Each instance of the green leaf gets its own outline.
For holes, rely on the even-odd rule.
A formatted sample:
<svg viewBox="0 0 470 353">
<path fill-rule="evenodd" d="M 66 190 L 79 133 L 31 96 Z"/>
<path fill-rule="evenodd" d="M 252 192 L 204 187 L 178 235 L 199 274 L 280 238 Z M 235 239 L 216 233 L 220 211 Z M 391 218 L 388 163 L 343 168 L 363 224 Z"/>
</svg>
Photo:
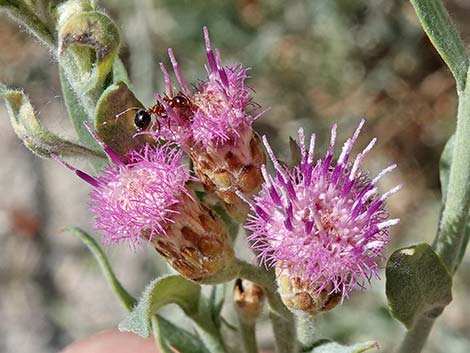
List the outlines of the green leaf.
<svg viewBox="0 0 470 353">
<path fill-rule="evenodd" d="M 37 118 L 33 108 L 27 96 L 21 91 L 8 89 L 4 85 L 0 84 L 0 97 L 4 98 L 12 126 L 15 132 L 18 136 L 31 151 L 40 156 L 45 158 L 49 158 L 51 154 L 63 156 L 86 156 L 98 158 L 105 158 L 103 153 L 86 147 L 56 135 L 44 128 Z"/>
<path fill-rule="evenodd" d="M 421 316 L 432 318 L 438 317 L 445 307 L 452 299 L 451 286 L 452 288 L 452 278 L 442 260 L 434 251 L 429 244 L 422 243 L 417 245 L 396 250 L 391 256 L 388 261 L 386 269 L 386 292 L 390 309 L 393 316 L 402 323 L 409 329 L 413 327 L 416 320 Z"/>
<path fill-rule="evenodd" d="M 225 224 L 232 242 L 235 241 L 239 232 L 239 223 L 235 222 L 232 217 L 228 214 L 224 206 L 218 204 L 213 206 L 212 207 L 212 208 L 219 216 Z"/>
<path fill-rule="evenodd" d="M 103 150 L 100 146 L 87 130 L 83 122 L 87 121 L 92 122 L 85 109 L 76 95 L 64 74 L 63 69 L 59 67 L 59 73 L 64 101 L 67 109 L 68 114 L 71 120 L 77 135 L 81 144 L 93 150 L 99 151 Z M 100 171 L 107 164 L 107 160 L 92 160 L 90 162 L 95 172 Z"/>
<path fill-rule="evenodd" d="M 226 288 L 226 284 L 220 284 L 212 287 L 209 299 L 209 307 L 211 312 L 211 316 L 213 321 L 219 328 L 221 323 L 221 318 L 220 314 L 224 304 L 225 300 Z"/>
<path fill-rule="evenodd" d="M 466 82 L 466 76 L 469 64 L 464 44 L 461 39 L 450 18 L 450 17 L 441 0 L 409 0 L 412 4 L 424 30 L 434 46 L 451 71 L 457 83 L 457 89 L 460 93 L 464 90 Z"/>
<path fill-rule="evenodd" d="M 200 286 L 178 275 L 171 275 L 159 278 L 150 283 L 144 291 L 137 305 L 127 318 L 118 326 L 121 331 L 133 332 L 143 337 L 149 337 L 151 333 L 151 319 L 161 307 L 173 303 L 179 305 L 188 316 L 193 315 L 198 312 L 200 293 Z"/>
<path fill-rule="evenodd" d="M 113 76 L 113 83 L 116 83 L 120 81 L 124 82 L 128 87 L 131 87 L 131 85 L 127 70 L 122 62 L 118 56 L 114 61 L 113 66 L 113 72 L 112 70 Z"/>
<path fill-rule="evenodd" d="M 327 340 L 320 340 L 314 345 L 313 349 L 309 350 L 310 353 L 361 353 L 371 349 L 378 349 L 379 347 L 376 341 L 369 341 L 356 344 L 352 346 L 346 346 Z"/>
<path fill-rule="evenodd" d="M 447 189 L 449 181 L 450 167 L 452 162 L 454 146 L 455 142 L 455 135 L 452 135 L 447 142 L 442 153 L 440 160 L 440 178 L 442 198 L 442 202 L 444 205 L 447 193 Z"/>
<path fill-rule="evenodd" d="M 112 69 L 114 60 L 119 50 L 120 40 L 119 31 L 113 21 L 105 14 L 98 11 L 81 11 L 70 16 L 60 24 L 59 33 L 59 45 L 58 52 L 59 62 L 65 70 L 67 78 L 74 88 L 77 93 L 86 93 L 92 90 L 102 88 L 105 80 Z"/>
<path fill-rule="evenodd" d="M 124 82 L 120 81 L 108 87 L 105 91 L 104 91 L 97 104 L 95 115 L 95 127 L 99 135 L 103 140 L 112 150 L 121 155 L 126 155 L 129 151 L 139 149 L 147 142 L 152 142 L 151 136 L 145 135 L 135 136 L 137 131 L 134 125 L 134 119 L 136 111 L 134 108 L 140 109 L 144 107 L 137 99 Z"/>
<path fill-rule="evenodd" d="M 175 353 L 175 350 L 182 353 L 188 352 L 195 353 L 209 353 L 209 351 L 205 348 L 203 343 L 200 338 L 177 326 L 160 316 L 157 315 L 152 317 L 152 326 L 160 348 L 163 353 Z"/>
<path fill-rule="evenodd" d="M 446 197 L 449 180 L 450 171 L 450 167 L 453 159 L 453 152 L 455 141 L 455 135 L 452 135 L 446 144 L 441 156 L 440 163 L 440 176 L 442 199 L 442 203 L 445 204 Z M 470 224 L 468 220 L 470 220 L 470 215 L 467 219 L 467 223 L 465 227 L 463 239 L 457 259 L 455 267 L 456 268 L 459 266 L 465 254 L 466 248 L 468 243 L 470 239 Z"/>
<path fill-rule="evenodd" d="M 65 230 L 80 238 L 81 241 L 86 245 L 93 255 L 98 262 L 102 271 L 111 287 L 123 306 L 129 311 L 134 307 L 137 302 L 135 298 L 127 292 L 118 280 L 113 272 L 104 252 L 94 239 L 84 231 L 77 227 L 66 227 Z"/>
</svg>

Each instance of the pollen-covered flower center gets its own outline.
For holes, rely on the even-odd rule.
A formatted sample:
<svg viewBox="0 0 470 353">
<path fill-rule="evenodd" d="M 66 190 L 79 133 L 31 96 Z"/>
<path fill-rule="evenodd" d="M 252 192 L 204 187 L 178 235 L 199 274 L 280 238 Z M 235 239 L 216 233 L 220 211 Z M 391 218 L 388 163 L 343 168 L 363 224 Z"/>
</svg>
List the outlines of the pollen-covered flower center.
<svg viewBox="0 0 470 353">
<path fill-rule="evenodd" d="M 228 108 L 226 101 L 220 91 L 214 87 L 214 83 L 208 82 L 206 87 L 200 92 L 194 93 L 193 100 L 199 111 L 203 113 L 207 116 L 213 116 L 217 117 L 224 113 Z"/>
<path fill-rule="evenodd" d="M 160 169 L 140 168 L 136 168 L 129 169 L 124 173 L 122 173 L 120 179 L 114 182 L 111 186 L 112 196 L 123 210 L 129 211 L 133 210 L 137 207 L 163 207 L 166 201 L 167 192 L 157 192 L 163 187 L 162 180 L 165 177 Z"/>
</svg>

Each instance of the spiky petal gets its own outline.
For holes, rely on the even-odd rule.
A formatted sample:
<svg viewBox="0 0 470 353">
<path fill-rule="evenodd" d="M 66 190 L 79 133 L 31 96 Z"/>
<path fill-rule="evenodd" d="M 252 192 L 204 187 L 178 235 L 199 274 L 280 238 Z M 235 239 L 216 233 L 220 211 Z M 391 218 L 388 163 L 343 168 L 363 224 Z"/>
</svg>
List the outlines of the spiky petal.
<svg viewBox="0 0 470 353">
<path fill-rule="evenodd" d="M 246 228 L 252 232 L 249 238 L 253 249 L 257 251 L 262 262 L 268 266 L 276 266 L 278 273 L 288 273 L 293 282 L 299 282 L 298 287 L 309 288 L 312 296 L 320 294 L 339 295 L 344 299 L 355 286 L 363 287 L 378 271 L 377 258 L 381 257 L 385 246 L 389 240 L 389 227 L 399 222 L 397 219 L 390 219 L 384 208 L 385 200 L 401 187 L 397 187 L 381 196 L 376 186 L 377 180 L 396 166 L 387 167 L 377 178 L 370 180 L 366 172 L 360 169 L 360 165 L 365 156 L 375 143 L 375 138 L 354 160 L 350 160 L 351 150 L 364 123 L 362 120 L 353 136 L 347 140 L 336 163 L 332 162 L 336 135 L 336 125 L 332 127 L 330 145 L 324 158 L 315 162 L 314 153 L 315 134 L 311 136 L 309 149 L 307 150 L 303 129 L 299 130 L 301 162 L 291 170 L 281 166 L 265 138 L 264 143 L 276 170 L 276 176 L 269 176 L 263 165 L 264 184 L 260 193 L 250 202 L 253 212 L 247 224 Z"/>
</svg>

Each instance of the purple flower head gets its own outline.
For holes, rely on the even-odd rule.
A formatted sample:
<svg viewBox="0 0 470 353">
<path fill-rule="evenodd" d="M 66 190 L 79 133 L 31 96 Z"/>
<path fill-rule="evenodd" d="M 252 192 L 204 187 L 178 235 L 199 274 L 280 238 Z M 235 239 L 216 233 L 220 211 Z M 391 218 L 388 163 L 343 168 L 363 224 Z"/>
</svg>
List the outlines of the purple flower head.
<svg viewBox="0 0 470 353">
<path fill-rule="evenodd" d="M 219 49 L 212 49 L 207 28 L 204 27 L 205 44 L 208 61 L 206 68 L 207 78 L 198 84 L 192 91 L 184 79 L 171 48 L 168 51 L 175 75 L 181 90 L 175 94 L 168 71 L 160 64 L 165 79 L 166 97 L 156 96 L 157 100 L 165 109 L 166 121 L 159 121 L 157 130 L 152 133 L 166 139 L 175 141 L 187 150 L 196 146 L 201 146 L 205 148 L 217 148 L 228 142 L 234 145 L 239 138 L 263 112 L 256 113 L 258 106 L 252 99 L 252 91 L 245 83 L 248 69 L 240 65 L 226 66 L 222 65 Z M 190 108 L 180 109 L 171 99 L 177 95 L 186 98 L 189 102 Z"/>
<path fill-rule="evenodd" d="M 364 123 L 363 119 L 354 135 L 346 141 L 336 162 L 333 162 L 333 158 L 336 133 L 336 124 L 332 127 L 330 144 L 325 157 L 315 162 L 314 155 L 315 135 L 311 136 L 308 152 L 303 130 L 299 130 L 301 162 L 291 170 L 281 166 L 264 136 L 263 141 L 276 170 L 276 176 L 269 176 L 264 165 L 262 169 L 264 183 L 261 192 L 250 203 L 254 212 L 247 223 L 246 228 L 252 232 L 248 239 L 252 242 L 252 248 L 257 251 L 262 262 L 267 266 L 276 266 L 280 271 L 285 270 L 293 276 L 306 283 L 318 293 L 328 289 L 329 294 L 339 294 L 344 299 L 356 285 L 361 287 L 378 273 L 377 257 L 381 257 L 385 246 L 389 240 L 389 227 L 398 223 L 398 219 L 390 219 L 384 208 L 385 200 L 392 194 L 399 190 L 400 186 L 395 187 L 385 194 L 379 194 L 376 184 L 381 177 L 394 169 L 397 165 L 392 165 L 381 172 L 372 181 L 364 170 L 359 169 L 361 163 L 376 141 L 375 137 L 369 144 L 354 160 L 350 159 L 351 150 Z"/>
<path fill-rule="evenodd" d="M 178 212 L 174 209 L 181 201 L 182 194 L 189 195 L 185 185 L 190 178 L 188 169 L 181 164 L 182 150 L 171 149 L 169 145 L 151 146 L 147 144 L 142 150 L 129 153 L 126 164 L 117 162 L 107 167 L 100 176 L 96 178 L 95 186 L 90 195 L 90 209 L 95 216 L 95 228 L 102 232 L 104 241 L 109 242 L 128 240 L 132 243 L 139 243 L 143 236 L 150 240 L 155 236 L 165 236 L 167 226 L 173 222 L 172 217 Z"/>
</svg>

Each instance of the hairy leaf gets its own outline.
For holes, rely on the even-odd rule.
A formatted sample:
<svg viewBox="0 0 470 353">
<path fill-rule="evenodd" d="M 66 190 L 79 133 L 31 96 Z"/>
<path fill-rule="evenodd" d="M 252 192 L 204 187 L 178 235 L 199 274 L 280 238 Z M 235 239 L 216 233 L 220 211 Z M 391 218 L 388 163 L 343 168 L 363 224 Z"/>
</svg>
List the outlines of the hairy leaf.
<svg viewBox="0 0 470 353">
<path fill-rule="evenodd" d="M 130 151 L 141 148 L 147 142 L 153 140 L 147 135 L 134 136 L 137 132 L 134 123 L 134 119 L 136 111 L 134 108 L 140 109 L 144 107 L 137 99 L 124 82 L 120 81 L 108 87 L 103 93 L 98 102 L 95 117 L 95 126 L 100 136 L 111 149 L 120 155 L 124 155 Z"/>
<path fill-rule="evenodd" d="M 52 154 L 64 156 L 90 156 L 92 157 L 105 158 L 103 153 L 61 137 L 44 128 L 37 118 L 33 108 L 27 96 L 21 91 L 8 89 L 3 85 L 0 84 L 0 97 L 4 98 L 9 115 L 11 123 L 15 132 L 18 136 L 30 150 L 41 157 L 48 158 Z"/>
<path fill-rule="evenodd" d="M 119 31 L 113 21 L 106 15 L 98 11 L 81 11 L 70 16 L 60 25 L 59 32 L 59 42 L 58 55 L 60 64 L 64 69 L 68 79 L 78 94 L 101 88 L 103 87 L 105 80 L 112 69 L 114 60 L 118 52 L 120 43 Z"/>
<path fill-rule="evenodd" d="M 200 286 L 178 275 L 170 275 L 168 276 L 159 278 L 150 283 L 144 291 L 137 305 L 126 319 L 120 323 L 119 328 L 122 331 L 132 332 L 143 337 L 149 337 L 151 333 L 151 319 L 157 312 L 160 308 L 168 304 L 176 304 L 180 306 L 186 314 L 190 316 L 198 312 L 200 293 Z"/>
<path fill-rule="evenodd" d="M 421 23 L 424 30 L 432 43 L 453 74 L 456 81 L 458 92 L 463 91 L 466 81 L 466 75 L 469 63 L 466 53 L 465 47 L 441 0 L 410 0 Z"/>
<path fill-rule="evenodd" d="M 423 243 L 417 245 L 396 250 L 391 256 L 388 261 L 386 269 L 386 292 L 391 312 L 394 317 L 401 322 L 409 329 L 413 327 L 417 318 L 423 315 L 432 318 L 437 317 L 452 299 L 451 286 L 452 288 L 452 278 L 445 265 L 429 244 Z"/>
<path fill-rule="evenodd" d="M 159 345 L 163 353 L 175 353 L 175 351 L 183 353 L 187 352 L 196 353 L 208 353 L 208 352 L 200 338 L 173 324 L 169 321 L 157 315 L 152 317 L 152 326 Z"/>
<path fill-rule="evenodd" d="M 127 292 L 116 277 L 114 273 L 111 268 L 106 256 L 101 248 L 93 238 L 88 234 L 81 229 L 77 227 L 66 227 L 65 230 L 80 238 L 81 241 L 86 245 L 93 255 L 99 264 L 104 275 L 111 287 L 123 306 L 130 311 L 134 307 L 137 302 L 135 298 Z"/>
</svg>

